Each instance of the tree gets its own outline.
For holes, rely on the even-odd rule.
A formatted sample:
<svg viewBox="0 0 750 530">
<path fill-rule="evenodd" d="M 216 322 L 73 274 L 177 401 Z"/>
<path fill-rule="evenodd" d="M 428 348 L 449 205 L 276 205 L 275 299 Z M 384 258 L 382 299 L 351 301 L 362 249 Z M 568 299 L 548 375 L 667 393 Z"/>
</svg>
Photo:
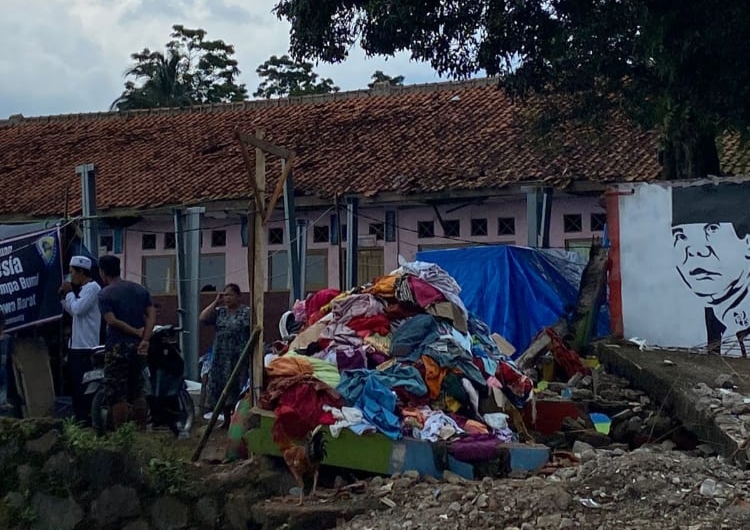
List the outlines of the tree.
<svg viewBox="0 0 750 530">
<path fill-rule="evenodd" d="M 394 77 L 392 77 L 379 70 L 376 70 L 371 77 L 372 82 L 368 84 L 368 88 L 372 88 L 378 83 L 383 83 L 387 82 L 391 86 L 403 86 L 405 78 L 401 75 Z"/>
<path fill-rule="evenodd" d="M 124 92 L 111 104 L 111 110 L 127 110 L 163 107 L 183 107 L 200 104 L 242 101 L 248 96 L 245 84 L 237 84 L 236 80 L 240 73 L 237 62 L 233 57 L 235 52 L 234 47 L 220 40 L 206 41 L 206 31 L 199 29 L 188 29 L 181 25 L 174 25 L 170 40 L 165 47 L 165 53 L 146 49 L 130 56 L 134 63 L 126 72 L 126 79 Z"/>
<path fill-rule="evenodd" d="M 658 130 L 662 138 L 663 177 L 699 177 L 720 172 L 716 138 L 729 131 L 747 136 L 750 129 L 750 55 L 747 51 L 747 29 L 750 25 L 750 3 L 715 0 L 479 0 L 472 2 L 453 0 L 278 0 L 274 12 L 291 23 L 291 50 L 294 57 L 320 59 L 331 62 L 343 61 L 352 45 L 357 41 L 368 55 L 392 55 L 401 51 L 410 51 L 412 59 L 428 61 L 438 73 L 465 79 L 482 70 L 499 77 L 500 84 L 514 97 L 536 92 L 555 92 L 575 96 L 579 117 L 585 118 L 618 109 L 645 127 Z"/>
<path fill-rule="evenodd" d="M 253 96 L 260 98 L 285 97 L 290 96 L 294 97 L 298 96 L 336 92 L 340 90 L 330 78 L 322 78 L 314 72 L 312 63 L 303 61 L 295 62 L 287 55 L 279 56 L 273 55 L 257 68 L 256 72 L 262 80 Z"/>
</svg>

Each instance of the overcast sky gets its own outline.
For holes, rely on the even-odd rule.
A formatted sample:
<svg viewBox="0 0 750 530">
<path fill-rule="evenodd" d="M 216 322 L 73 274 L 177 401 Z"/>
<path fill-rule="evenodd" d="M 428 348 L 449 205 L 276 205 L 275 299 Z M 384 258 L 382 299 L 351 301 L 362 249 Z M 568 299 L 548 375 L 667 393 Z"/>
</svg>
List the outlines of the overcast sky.
<svg viewBox="0 0 750 530">
<path fill-rule="evenodd" d="M 2 0 L 0 24 L 0 119 L 19 113 L 29 116 L 98 111 L 105 110 L 122 91 L 125 70 L 130 64 L 129 55 L 146 47 L 161 50 L 167 41 L 173 24 L 205 29 L 209 39 L 220 39 L 235 45 L 241 73 L 240 81 L 246 83 L 251 94 L 258 86 L 255 68 L 273 54 L 282 55 L 288 51 L 288 25 L 270 13 L 276 0 Z M 407 56 L 367 59 L 357 48 L 346 63 L 335 65 L 320 64 L 316 70 L 323 76 L 332 78 L 343 91 L 366 87 L 372 73 L 379 69 L 391 75 L 405 75 L 407 84 L 439 81 L 428 65 L 410 62 Z"/>
</svg>

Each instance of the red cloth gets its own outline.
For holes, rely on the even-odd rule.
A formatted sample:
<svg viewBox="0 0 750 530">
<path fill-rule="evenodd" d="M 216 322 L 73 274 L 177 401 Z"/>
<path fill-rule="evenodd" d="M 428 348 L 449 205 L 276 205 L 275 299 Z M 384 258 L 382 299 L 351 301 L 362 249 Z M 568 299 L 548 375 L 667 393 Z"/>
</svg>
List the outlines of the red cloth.
<svg viewBox="0 0 750 530">
<path fill-rule="evenodd" d="M 366 317 L 362 316 L 351 319 L 347 324 L 348 327 L 356 332 L 362 337 L 366 337 L 374 333 L 385 336 L 390 333 L 390 322 L 387 316 L 383 314 L 378 314 L 371 317 Z"/>
<path fill-rule="evenodd" d="M 295 439 L 304 439 L 309 432 L 319 425 L 331 425 L 333 419 L 332 415 L 323 411 L 323 405 L 329 405 L 335 408 L 341 408 L 344 404 L 343 399 L 330 387 L 324 383 L 309 376 L 290 377 L 278 378 L 272 381 L 260 401 L 261 407 L 274 409 L 276 418 L 272 430 L 274 440 L 278 443 L 282 440 Z"/>
<path fill-rule="evenodd" d="M 409 304 L 402 302 L 389 305 L 385 308 L 385 313 L 391 321 L 407 319 L 424 312 L 420 307 L 413 304 Z"/>
<path fill-rule="evenodd" d="M 421 307 L 425 308 L 435 303 L 438 303 L 446 301 L 445 296 L 437 289 L 428 283 L 414 276 L 409 276 L 407 279 L 408 284 L 417 303 Z"/>
<path fill-rule="evenodd" d="M 340 291 L 333 289 L 324 289 L 314 294 L 306 303 L 305 309 L 308 316 L 308 325 L 311 325 L 319 320 L 323 316 L 321 313 L 321 309 L 329 303 L 340 294 Z"/>
</svg>

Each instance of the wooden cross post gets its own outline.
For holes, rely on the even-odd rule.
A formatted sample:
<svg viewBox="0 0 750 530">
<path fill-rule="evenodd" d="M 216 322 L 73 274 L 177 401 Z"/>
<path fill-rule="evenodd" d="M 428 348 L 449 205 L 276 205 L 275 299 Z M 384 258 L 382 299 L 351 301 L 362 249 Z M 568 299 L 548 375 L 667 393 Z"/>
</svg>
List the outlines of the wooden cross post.
<svg viewBox="0 0 750 530">
<path fill-rule="evenodd" d="M 247 255 L 249 288 L 251 295 L 252 322 L 251 328 L 261 329 L 260 336 L 251 355 L 252 402 L 255 406 L 263 386 L 263 356 L 264 346 L 263 333 L 265 280 L 264 273 L 265 251 L 265 228 L 283 191 L 284 183 L 291 169 L 295 155 L 293 151 L 275 145 L 264 140 L 264 132 L 259 129 L 253 137 L 236 130 L 235 136 L 240 146 L 241 153 L 249 176 L 249 182 L 253 197 L 249 204 L 248 221 L 248 251 Z M 285 162 L 281 176 L 267 205 L 266 203 L 266 153 L 283 158 Z M 248 144 L 255 147 L 255 163 L 254 172 L 248 150 Z"/>
</svg>

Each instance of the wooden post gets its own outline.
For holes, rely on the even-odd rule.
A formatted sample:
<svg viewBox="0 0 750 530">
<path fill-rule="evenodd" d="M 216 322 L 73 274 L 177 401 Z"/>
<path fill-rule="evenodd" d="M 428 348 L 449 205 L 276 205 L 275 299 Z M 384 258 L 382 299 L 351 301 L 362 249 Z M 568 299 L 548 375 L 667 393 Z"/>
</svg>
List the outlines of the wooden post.
<svg viewBox="0 0 750 530">
<path fill-rule="evenodd" d="M 265 203 L 266 176 L 265 171 L 265 153 L 262 148 L 256 147 L 256 153 L 255 182 L 250 184 L 255 194 L 255 206 L 253 213 L 248 220 L 248 279 L 250 290 L 252 318 L 252 326 L 261 330 L 259 338 L 251 355 L 252 404 L 255 405 L 263 387 L 263 346 L 264 294 L 265 290 L 264 279 L 264 216 L 265 212 L 257 206 Z M 264 137 L 263 131 L 257 131 L 255 137 L 262 141 Z"/>
</svg>

